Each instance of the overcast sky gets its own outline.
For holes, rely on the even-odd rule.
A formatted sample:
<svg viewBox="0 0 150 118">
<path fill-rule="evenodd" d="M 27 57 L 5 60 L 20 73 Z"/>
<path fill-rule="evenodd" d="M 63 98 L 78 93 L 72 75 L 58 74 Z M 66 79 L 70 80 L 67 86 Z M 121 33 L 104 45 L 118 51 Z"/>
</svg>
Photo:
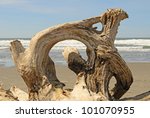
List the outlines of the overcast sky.
<svg viewBox="0 0 150 118">
<path fill-rule="evenodd" d="M 85 19 L 93 16 L 97 16 L 104 12 L 109 8 L 121 8 L 125 10 L 129 15 L 129 19 L 127 19 L 122 22 L 121 23 L 117 37 L 150 37 L 150 0 L 0 0 L 0 37 L 3 38 L 11 38 L 28 37 L 32 37 L 36 33 L 48 27 L 62 23 L 79 20 Z"/>
</svg>

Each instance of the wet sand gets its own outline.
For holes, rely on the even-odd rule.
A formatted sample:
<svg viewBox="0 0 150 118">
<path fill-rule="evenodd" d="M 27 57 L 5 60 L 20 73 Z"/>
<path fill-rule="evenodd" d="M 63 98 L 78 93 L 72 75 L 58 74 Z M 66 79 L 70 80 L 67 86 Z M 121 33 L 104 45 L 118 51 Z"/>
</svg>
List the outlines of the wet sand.
<svg viewBox="0 0 150 118">
<path fill-rule="evenodd" d="M 129 97 L 137 95 L 150 90 L 150 63 L 128 63 L 129 66 L 132 72 L 134 79 L 134 81 L 131 87 L 127 93 L 122 97 Z M 4 88 L 7 89 L 14 85 L 21 89 L 25 91 L 27 91 L 27 88 L 23 80 L 19 75 L 17 72 L 15 67 L 6 67 L 0 66 L 0 83 L 2 83 Z M 72 88 L 75 83 L 76 76 L 72 71 L 67 68 L 67 66 L 56 65 L 56 69 L 57 75 L 60 81 L 64 82 L 66 84 L 66 88 Z"/>
</svg>

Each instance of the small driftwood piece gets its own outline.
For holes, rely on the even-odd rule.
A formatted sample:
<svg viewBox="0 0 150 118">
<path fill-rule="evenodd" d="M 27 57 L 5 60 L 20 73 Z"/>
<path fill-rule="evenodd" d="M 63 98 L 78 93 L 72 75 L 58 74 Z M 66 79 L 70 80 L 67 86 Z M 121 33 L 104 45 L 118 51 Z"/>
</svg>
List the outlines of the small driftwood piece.
<svg viewBox="0 0 150 118">
<path fill-rule="evenodd" d="M 86 100 L 108 100 L 119 99 L 129 88 L 133 81 L 132 73 L 128 67 L 115 48 L 114 43 L 118 28 L 120 22 L 128 17 L 127 13 L 120 9 L 110 9 L 100 16 L 94 17 L 84 20 L 75 22 L 67 23 L 48 28 L 38 33 L 31 39 L 29 47 L 26 49 L 22 46 L 21 42 L 16 40 L 16 41 L 11 42 L 11 51 L 13 59 L 16 65 L 18 71 L 25 82 L 28 88 L 29 100 Z M 74 88 L 72 92 L 63 89 L 64 84 L 59 81 L 56 74 L 54 62 L 52 60 L 48 55 L 52 47 L 57 43 L 64 40 L 69 40 L 71 39 L 78 40 L 87 46 L 87 53 L 88 59 L 86 62 L 85 68 L 83 72 L 77 74 L 77 83 Z M 117 81 L 112 93 L 109 90 L 109 82 L 112 77 L 115 77 Z M 102 30 L 98 31 L 93 25 L 101 22 L 102 26 Z M 81 94 L 83 95 L 81 98 Z"/>
<path fill-rule="evenodd" d="M 25 92 L 21 90 L 15 86 L 12 87 L 8 90 L 3 89 L 2 85 L 0 85 L 0 101 L 27 101 L 28 99 L 28 94 Z"/>
</svg>

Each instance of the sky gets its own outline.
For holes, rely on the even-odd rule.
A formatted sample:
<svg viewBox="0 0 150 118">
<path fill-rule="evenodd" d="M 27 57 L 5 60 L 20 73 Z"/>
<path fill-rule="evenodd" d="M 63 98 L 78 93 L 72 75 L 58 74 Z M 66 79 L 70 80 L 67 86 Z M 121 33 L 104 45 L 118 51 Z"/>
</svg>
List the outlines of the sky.
<svg viewBox="0 0 150 118">
<path fill-rule="evenodd" d="M 117 37 L 150 37 L 150 0 L 0 0 L 0 38 L 29 38 L 33 37 L 36 33 L 47 28 L 55 25 L 78 20 L 82 20 L 93 16 L 97 16 L 101 14 L 107 10 L 109 8 L 121 8 L 127 12 L 130 18 L 123 21 L 122 21 L 118 32 Z"/>
</svg>

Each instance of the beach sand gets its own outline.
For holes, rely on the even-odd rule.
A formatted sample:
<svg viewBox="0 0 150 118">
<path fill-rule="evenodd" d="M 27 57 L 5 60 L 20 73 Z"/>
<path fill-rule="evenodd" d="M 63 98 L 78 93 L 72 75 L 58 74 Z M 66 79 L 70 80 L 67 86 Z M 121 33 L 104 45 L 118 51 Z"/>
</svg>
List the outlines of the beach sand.
<svg viewBox="0 0 150 118">
<path fill-rule="evenodd" d="M 131 69 L 134 79 L 134 81 L 129 90 L 123 97 L 123 98 L 127 97 L 131 97 L 142 93 L 150 90 L 150 63 L 128 63 L 130 69 Z M 23 80 L 17 72 L 15 67 L 10 67 L 8 68 L 0 66 L 0 83 L 2 83 L 4 88 L 7 89 L 14 85 L 21 89 L 25 91 L 27 91 L 27 88 Z M 66 88 L 72 88 L 75 83 L 76 76 L 72 71 L 67 68 L 67 66 L 56 65 L 56 69 L 57 75 L 60 81 L 64 82 L 66 84 Z"/>
</svg>

